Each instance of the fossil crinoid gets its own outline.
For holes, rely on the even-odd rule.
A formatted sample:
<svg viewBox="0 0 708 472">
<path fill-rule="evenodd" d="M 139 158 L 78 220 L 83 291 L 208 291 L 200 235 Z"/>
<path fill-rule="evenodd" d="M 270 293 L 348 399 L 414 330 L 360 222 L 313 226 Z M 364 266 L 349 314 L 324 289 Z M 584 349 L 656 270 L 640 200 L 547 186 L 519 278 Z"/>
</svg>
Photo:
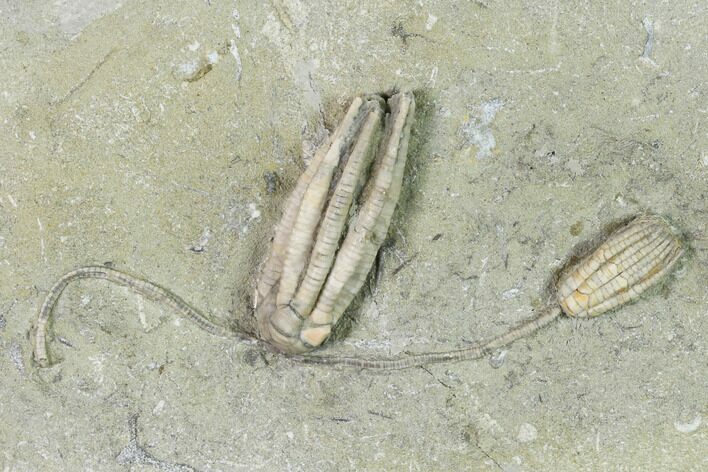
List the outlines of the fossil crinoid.
<svg viewBox="0 0 708 472">
<path fill-rule="evenodd" d="M 305 173 L 301 177 L 287 204 L 275 235 L 270 253 L 258 282 L 255 310 L 261 338 L 287 353 L 307 352 L 322 344 L 362 286 L 385 237 L 400 194 L 415 103 L 411 93 L 399 93 L 386 100 L 376 94 L 355 99 L 343 120 L 326 145 L 320 149 Z"/>
<path fill-rule="evenodd" d="M 401 358 L 385 359 L 366 359 L 351 357 L 302 356 L 299 360 L 310 363 L 333 365 L 348 365 L 362 368 L 399 369 L 440 362 L 474 359 L 490 354 L 493 350 L 509 344 L 534 332 L 558 318 L 562 313 L 570 317 L 592 317 L 637 299 L 641 293 L 655 284 L 672 269 L 684 251 L 680 240 L 665 221 L 657 216 L 638 216 L 618 228 L 587 256 L 561 273 L 556 286 L 556 304 L 541 310 L 537 316 L 493 339 L 479 343 L 471 347 L 452 351 L 416 354 Z"/>
<path fill-rule="evenodd" d="M 569 316 L 578 317 L 596 316 L 635 299 L 670 270 L 683 252 L 681 243 L 661 218 L 650 216 L 643 216 L 635 219 L 625 226 L 618 229 L 594 251 L 588 256 L 562 274 L 557 287 L 557 299 L 564 313 Z"/>
<path fill-rule="evenodd" d="M 43 367 L 51 362 L 46 345 L 46 331 L 51 312 L 65 287 L 73 280 L 91 278 L 103 279 L 126 286 L 146 297 L 165 303 L 213 334 L 233 337 L 284 353 L 303 353 L 319 347 L 326 339 L 363 284 L 386 234 L 400 194 L 415 106 L 414 95 L 408 91 L 389 96 L 367 95 L 354 99 L 342 121 L 325 144 L 319 149 L 290 196 L 272 242 L 272 247 L 259 277 L 253 308 L 258 324 L 257 338 L 252 338 L 210 321 L 178 296 L 154 283 L 109 267 L 95 266 L 82 267 L 67 273 L 51 288 L 40 310 L 34 333 L 34 360 Z"/>
<path fill-rule="evenodd" d="M 74 279 L 99 278 L 126 286 L 147 297 L 163 302 L 212 333 L 227 336 L 287 355 L 290 359 L 306 363 L 388 369 L 399 369 L 433 363 L 478 358 L 533 332 L 564 314 L 573 317 L 596 316 L 635 299 L 672 269 L 683 252 L 681 241 L 664 220 L 656 216 L 638 216 L 614 231 L 594 251 L 561 274 L 555 289 L 556 303 L 540 311 L 536 317 L 495 338 L 468 348 L 385 359 L 321 356 L 308 354 L 325 342 L 363 284 L 386 234 L 400 194 L 415 104 L 412 93 L 399 93 L 390 97 L 367 95 L 355 99 L 339 126 L 316 154 L 310 165 L 300 178 L 287 202 L 258 281 L 253 306 L 258 331 L 254 338 L 211 321 L 173 293 L 153 283 L 108 267 L 94 266 L 79 268 L 64 275 L 50 290 L 41 308 L 34 332 L 34 359 L 41 367 L 51 363 L 46 344 L 46 331 L 51 312 L 65 287 Z"/>
</svg>

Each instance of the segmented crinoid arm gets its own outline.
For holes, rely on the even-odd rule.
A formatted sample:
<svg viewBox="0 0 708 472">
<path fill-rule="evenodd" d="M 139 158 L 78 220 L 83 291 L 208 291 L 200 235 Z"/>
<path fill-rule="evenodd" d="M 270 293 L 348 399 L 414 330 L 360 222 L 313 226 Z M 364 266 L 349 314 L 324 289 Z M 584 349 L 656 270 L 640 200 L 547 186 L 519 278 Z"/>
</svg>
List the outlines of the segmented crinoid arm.
<svg viewBox="0 0 708 472">
<path fill-rule="evenodd" d="M 253 301 L 260 306 L 266 305 L 274 307 L 277 289 L 281 276 L 290 238 L 301 208 L 303 197 L 314 177 L 319 171 L 323 161 L 334 143 L 337 149 L 344 149 L 344 142 L 350 143 L 353 138 L 351 131 L 361 119 L 361 108 L 364 102 L 358 96 L 352 103 L 341 123 L 327 141 L 318 149 L 309 165 L 300 177 L 285 206 L 282 217 L 277 226 L 268 257 L 260 274 L 257 289 L 257 299 Z"/>
<path fill-rule="evenodd" d="M 47 327 L 52 312 L 64 289 L 73 281 L 83 279 L 103 279 L 126 287 L 147 298 L 164 304 L 172 308 L 179 314 L 191 320 L 206 331 L 219 336 L 230 337 L 249 343 L 259 342 L 225 327 L 214 323 L 175 294 L 153 283 L 132 275 L 110 268 L 102 266 L 87 266 L 68 272 L 59 279 L 49 291 L 40 310 L 34 331 L 33 357 L 39 366 L 45 367 L 51 364 L 47 349 Z"/>
<path fill-rule="evenodd" d="M 352 357 L 296 356 L 294 360 L 305 363 L 344 366 L 375 369 L 402 369 L 434 363 L 475 359 L 486 356 L 495 349 L 509 344 L 536 331 L 554 320 L 563 312 L 570 316 L 595 316 L 635 299 L 645 290 L 656 283 L 671 270 L 683 252 L 682 244 L 664 220 L 655 216 L 642 216 L 634 219 L 608 236 L 606 240 L 586 258 L 566 272 L 560 279 L 557 290 L 558 305 L 542 311 L 533 319 L 523 323 L 500 336 L 468 348 L 445 352 L 426 353 L 399 358 L 379 359 L 368 359 Z"/>
<path fill-rule="evenodd" d="M 682 244 L 665 221 L 658 216 L 642 216 L 636 218 L 610 235 L 604 243 L 578 264 L 566 272 L 560 279 L 557 290 L 557 299 L 564 312 L 569 316 L 585 317 L 598 315 L 635 299 L 664 275 L 669 272 L 683 252 Z"/>
<path fill-rule="evenodd" d="M 392 113 L 387 118 L 386 127 L 377 158 L 373 165 L 372 176 L 363 192 L 362 204 L 357 217 L 342 243 L 333 266 L 310 317 L 305 321 L 301 337 L 309 345 L 318 346 L 322 343 L 361 288 L 371 268 L 377 253 L 386 236 L 392 216 L 400 196 L 410 134 L 414 114 L 415 102 L 411 93 L 399 93 L 387 101 Z"/>
</svg>

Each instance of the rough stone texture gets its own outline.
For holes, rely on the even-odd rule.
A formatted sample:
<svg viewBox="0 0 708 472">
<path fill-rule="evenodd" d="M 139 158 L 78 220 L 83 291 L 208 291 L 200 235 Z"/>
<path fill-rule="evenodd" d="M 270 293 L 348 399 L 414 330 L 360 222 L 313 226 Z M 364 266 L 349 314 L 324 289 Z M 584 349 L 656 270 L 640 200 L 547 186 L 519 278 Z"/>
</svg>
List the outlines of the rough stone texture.
<svg viewBox="0 0 708 472">
<path fill-rule="evenodd" d="M 373 1 L 331 2 L 325 0 L 76 2 L 2 1 L 0 5 L 0 317 L 0 470 L 124 470 L 130 462 L 144 470 L 696 470 L 705 465 L 708 314 L 704 283 L 708 276 L 706 192 L 708 182 L 706 14 L 700 2 Z M 324 133 L 338 121 L 352 95 L 397 87 L 418 90 L 418 116 L 404 198 L 384 251 L 379 275 L 347 337 L 330 345 L 324 353 L 375 355 L 460 346 L 504 331 L 544 301 L 546 280 L 574 245 L 597 234 L 604 223 L 650 208 L 686 231 L 694 247 L 671 282 L 632 305 L 593 320 L 563 321 L 511 347 L 496 365 L 481 361 L 386 373 L 298 366 L 212 337 L 159 306 L 99 281 L 85 281 L 67 290 L 57 309 L 51 350 L 64 360 L 43 371 L 29 364 L 28 331 L 46 289 L 65 271 L 86 264 L 109 262 L 165 285 L 217 318 L 243 318 L 252 287 L 251 280 L 287 189 Z M 127 424 L 138 413 L 137 441 Z"/>
</svg>

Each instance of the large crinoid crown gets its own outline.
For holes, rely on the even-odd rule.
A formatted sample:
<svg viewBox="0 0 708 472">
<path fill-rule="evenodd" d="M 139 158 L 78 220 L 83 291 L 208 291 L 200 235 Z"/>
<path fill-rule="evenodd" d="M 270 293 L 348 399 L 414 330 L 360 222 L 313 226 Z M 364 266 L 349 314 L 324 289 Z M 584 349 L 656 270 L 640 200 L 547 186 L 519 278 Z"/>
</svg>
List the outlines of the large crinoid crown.
<svg viewBox="0 0 708 472">
<path fill-rule="evenodd" d="M 378 95 L 359 97 L 354 100 L 341 123 L 326 143 L 317 152 L 310 165 L 300 178 L 286 205 L 282 218 L 277 226 L 271 249 L 258 280 L 255 307 L 260 337 L 281 351 L 292 353 L 308 352 L 322 344 L 361 288 L 385 237 L 400 194 L 415 103 L 412 93 L 398 93 L 387 99 Z"/>
</svg>

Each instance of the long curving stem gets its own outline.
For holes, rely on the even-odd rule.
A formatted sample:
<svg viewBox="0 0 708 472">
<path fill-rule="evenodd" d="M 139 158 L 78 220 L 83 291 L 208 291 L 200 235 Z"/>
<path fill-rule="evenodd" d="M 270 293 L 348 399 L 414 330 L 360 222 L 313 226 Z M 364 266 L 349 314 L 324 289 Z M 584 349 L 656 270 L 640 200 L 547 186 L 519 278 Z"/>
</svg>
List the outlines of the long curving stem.
<svg viewBox="0 0 708 472">
<path fill-rule="evenodd" d="M 521 338 L 533 333 L 557 319 L 562 312 L 560 306 L 556 305 L 543 310 L 534 318 L 524 322 L 504 334 L 490 340 L 482 342 L 471 347 L 451 351 L 414 354 L 404 357 L 380 359 L 371 359 L 352 357 L 339 357 L 300 355 L 287 356 L 292 360 L 307 364 L 312 364 L 386 370 L 397 370 L 444 362 L 453 362 L 476 359 L 489 355 L 496 349 L 508 345 Z"/>
<path fill-rule="evenodd" d="M 240 341 L 259 345 L 259 340 L 254 339 L 211 321 L 204 315 L 192 307 L 180 297 L 156 284 L 118 270 L 102 266 L 86 266 L 71 271 L 62 276 L 49 291 L 40 310 L 35 328 L 34 351 L 34 360 L 42 367 L 50 365 L 47 348 L 46 337 L 47 326 L 52 312 L 64 289 L 73 281 L 81 279 L 103 279 L 124 286 L 145 297 L 168 305 L 181 315 L 189 319 L 208 332 L 218 336 L 235 338 Z"/>
</svg>

